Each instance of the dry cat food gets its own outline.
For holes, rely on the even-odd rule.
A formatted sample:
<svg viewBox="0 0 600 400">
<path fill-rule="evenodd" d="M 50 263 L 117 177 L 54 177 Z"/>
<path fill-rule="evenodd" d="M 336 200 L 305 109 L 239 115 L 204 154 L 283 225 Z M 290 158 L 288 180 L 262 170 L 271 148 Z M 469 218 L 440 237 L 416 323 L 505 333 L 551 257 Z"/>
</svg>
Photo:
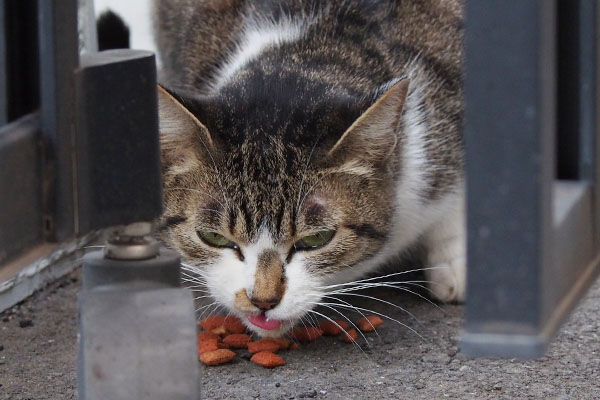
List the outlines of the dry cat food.
<svg viewBox="0 0 600 400">
<path fill-rule="evenodd" d="M 236 353 L 229 349 L 246 349 L 253 356 L 249 359 L 258 365 L 269 368 L 285 365 L 284 359 L 275 352 L 286 350 L 295 350 L 299 348 L 299 342 L 312 342 L 323 335 L 332 336 L 343 335 L 343 339 L 348 343 L 355 343 L 358 339 L 358 331 L 345 321 L 337 320 L 321 321 L 318 327 L 308 326 L 294 328 L 289 334 L 292 340 L 285 338 L 272 338 L 253 341 L 242 322 L 235 316 L 212 316 L 202 320 L 198 326 L 203 330 L 198 333 L 198 352 L 200 361 L 206 365 L 214 366 L 228 363 L 235 358 Z M 377 315 L 369 315 L 359 320 L 356 325 L 362 332 L 371 332 L 384 323 Z"/>
<path fill-rule="evenodd" d="M 249 335 L 241 333 L 235 333 L 227 336 L 223 339 L 223 343 L 227 344 L 231 348 L 238 349 L 242 349 L 247 348 L 249 343 L 251 339 Z"/>
<path fill-rule="evenodd" d="M 223 322 L 223 326 L 228 333 L 233 334 L 244 334 L 246 331 L 246 327 L 237 317 L 231 316 L 229 316 L 225 318 Z"/>
<path fill-rule="evenodd" d="M 279 350 L 288 350 L 292 344 L 292 342 L 290 339 L 282 338 L 272 338 L 269 340 L 275 341 L 279 346 Z"/>
<path fill-rule="evenodd" d="M 276 354 L 268 351 L 262 351 L 257 353 L 256 353 L 251 357 L 250 361 L 267 368 L 271 368 L 279 366 L 285 365 L 283 358 Z"/>
<path fill-rule="evenodd" d="M 207 352 L 200 355 L 200 361 L 207 365 L 218 365 L 226 363 L 231 361 L 235 357 L 236 353 L 230 350 L 226 349 L 219 349 Z"/>
<path fill-rule="evenodd" d="M 323 335 L 323 331 L 319 328 L 311 326 L 306 327 L 298 327 L 293 329 L 290 333 L 290 337 L 295 340 L 302 342 L 308 342 L 316 340 L 319 337 Z"/>
<path fill-rule="evenodd" d="M 225 317 L 221 316 L 211 316 L 202 320 L 199 324 L 200 327 L 206 332 L 211 332 L 223 326 L 225 321 Z"/>
<path fill-rule="evenodd" d="M 203 331 L 198 333 L 198 340 L 199 342 L 203 340 L 212 339 L 220 340 L 218 339 L 220 339 L 219 335 L 217 335 L 211 332 L 205 332 Z"/>
<path fill-rule="evenodd" d="M 345 330 L 349 329 L 350 325 L 346 321 L 338 320 L 334 321 L 324 320 L 319 323 L 319 327 L 323 333 L 323 335 L 332 336 L 336 336 L 341 334 Z"/>
<path fill-rule="evenodd" d="M 280 350 L 280 345 L 276 341 L 268 339 L 265 339 L 257 341 L 248 343 L 248 351 L 252 354 L 260 352 L 268 351 L 273 353 Z"/>
<path fill-rule="evenodd" d="M 198 352 L 200 355 L 209 352 L 219 349 L 218 342 L 219 344 L 218 340 L 214 339 L 206 339 L 198 342 Z"/>
<path fill-rule="evenodd" d="M 345 332 L 344 339 L 347 343 L 351 343 L 356 342 L 358 338 L 358 334 L 355 328 L 350 328 Z"/>
<path fill-rule="evenodd" d="M 366 332 L 373 332 L 377 328 L 383 324 L 383 320 L 379 316 L 375 315 L 369 315 L 358 320 L 356 324 L 361 331 Z"/>
</svg>

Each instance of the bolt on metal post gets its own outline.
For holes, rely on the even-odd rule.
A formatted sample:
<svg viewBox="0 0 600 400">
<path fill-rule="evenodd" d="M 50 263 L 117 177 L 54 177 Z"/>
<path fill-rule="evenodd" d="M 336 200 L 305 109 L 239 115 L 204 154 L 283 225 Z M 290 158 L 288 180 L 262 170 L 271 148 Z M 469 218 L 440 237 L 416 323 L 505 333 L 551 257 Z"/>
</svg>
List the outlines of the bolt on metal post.
<svg viewBox="0 0 600 400">
<path fill-rule="evenodd" d="M 158 256 L 159 248 L 158 242 L 152 237 L 152 223 L 148 222 L 137 222 L 131 224 L 112 228 L 105 249 L 105 257 L 118 260 L 143 260 Z"/>
</svg>

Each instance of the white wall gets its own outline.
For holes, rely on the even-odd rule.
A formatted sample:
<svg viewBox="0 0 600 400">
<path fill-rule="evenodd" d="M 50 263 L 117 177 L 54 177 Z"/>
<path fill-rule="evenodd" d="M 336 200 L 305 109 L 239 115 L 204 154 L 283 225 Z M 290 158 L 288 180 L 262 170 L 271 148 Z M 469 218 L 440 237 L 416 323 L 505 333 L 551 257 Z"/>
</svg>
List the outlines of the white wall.
<svg viewBox="0 0 600 400">
<path fill-rule="evenodd" d="M 94 0 L 95 11 L 97 16 L 107 9 L 110 9 L 121 17 L 128 24 L 130 31 L 130 44 L 132 49 L 137 49 L 150 50 L 156 52 L 156 47 L 154 44 L 152 23 L 151 10 L 151 0 Z"/>
</svg>

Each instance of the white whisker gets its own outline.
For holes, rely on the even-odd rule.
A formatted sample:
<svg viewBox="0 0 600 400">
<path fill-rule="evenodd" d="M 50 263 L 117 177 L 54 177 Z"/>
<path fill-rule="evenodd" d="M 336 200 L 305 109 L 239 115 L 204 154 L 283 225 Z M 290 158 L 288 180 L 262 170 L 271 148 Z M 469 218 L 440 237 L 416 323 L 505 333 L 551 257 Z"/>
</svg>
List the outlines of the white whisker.
<svg viewBox="0 0 600 400">
<path fill-rule="evenodd" d="M 423 271 L 428 270 L 441 269 L 445 269 L 450 268 L 445 266 L 440 266 L 436 267 L 432 267 L 414 269 L 388 274 L 386 275 L 373 277 L 355 281 L 350 282 L 331 285 L 319 287 L 317 288 L 322 289 L 327 289 L 335 287 L 352 285 L 375 280 L 382 279 L 393 276 L 401 275 L 409 273 Z"/>
<path fill-rule="evenodd" d="M 326 304 L 333 304 L 331 303 L 313 303 L 311 304 L 316 304 L 323 307 L 327 308 L 337 313 L 347 320 L 352 327 L 362 336 L 366 343 L 368 343 L 367 339 L 360 329 L 358 327 L 353 321 L 338 310 L 337 310 L 333 307 Z M 345 331 L 343 328 L 341 329 Z"/>
<path fill-rule="evenodd" d="M 313 313 L 318 315 L 328 320 L 333 323 L 342 330 L 346 336 L 351 338 L 352 339 L 350 335 L 340 326 L 336 322 L 329 318 L 325 315 L 318 312 L 314 310 L 309 310 L 310 313 Z M 352 340 L 352 343 L 356 346 L 366 355 L 366 354 L 362 348 L 356 341 Z M 360 332 L 367 344 L 368 346 L 368 342 L 360 330 L 357 331 Z"/>
<path fill-rule="evenodd" d="M 336 307 L 350 308 L 352 309 L 366 311 L 366 312 L 375 314 L 395 322 L 416 334 L 420 338 L 425 341 L 426 341 L 426 339 L 416 331 L 412 328 L 405 324 L 393 318 L 381 313 L 371 310 L 359 307 L 354 306 L 350 306 L 350 307 L 342 304 L 334 303 L 320 303 L 318 304 L 325 305 L 323 304 L 338 306 Z"/>
<path fill-rule="evenodd" d="M 198 300 L 204 298 L 210 298 L 213 296 L 209 295 L 204 295 L 202 296 L 194 297 L 194 300 Z"/>
<path fill-rule="evenodd" d="M 200 310 L 207 308 L 206 307 L 214 306 L 213 305 L 217 303 L 216 301 L 214 302 L 200 307 L 195 310 L 197 314 Z M 204 312 L 200 315 L 199 319 L 201 319 L 201 317 L 204 313 Z"/>
<path fill-rule="evenodd" d="M 340 295 L 352 296 L 366 298 L 378 301 L 392 306 L 406 313 L 418 322 L 421 323 L 421 321 L 417 318 L 410 312 L 402 307 L 391 302 L 372 296 L 353 293 L 340 293 Z M 332 296 L 327 296 L 330 297 Z"/>
<path fill-rule="evenodd" d="M 416 292 L 404 287 L 395 285 L 403 284 L 403 282 L 398 282 L 394 284 L 380 283 L 367 283 L 360 286 L 338 290 L 337 291 L 327 292 L 329 294 L 341 294 L 363 289 L 370 288 L 377 288 L 384 287 L 391 288 L 404 291 L 414 295 L 426 301 L 432 305 L 445 314 L 444 310 L 432 301 L 426 297 Z"/>
<path fill-rule="evenodd" d="M 365 315 L 359 310 L 350 303 L 338 298 L 332 296 L 324 295 L 323 297 L 338 301 L 350 307 L 354 308 L 355 312 L 359 313 L 364 319 L 368 321 L 368 323 L 372 326 L 375 331 L 378 337 L 379 336 L 378 332 L 375 329 L 375 328 Z M 352 325 L 359 331 L 361 330 L 349 320 Z"/>
</svg>

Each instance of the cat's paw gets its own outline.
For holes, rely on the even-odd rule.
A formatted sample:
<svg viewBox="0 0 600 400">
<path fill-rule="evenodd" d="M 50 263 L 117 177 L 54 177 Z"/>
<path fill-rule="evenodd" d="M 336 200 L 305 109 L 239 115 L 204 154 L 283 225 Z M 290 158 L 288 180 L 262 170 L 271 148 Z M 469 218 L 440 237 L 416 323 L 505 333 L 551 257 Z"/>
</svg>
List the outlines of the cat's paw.
<svg viewBox="0 0 600 400">
<path fill-rule="evenodd" d="M 455 202 L 444 215 L 439 222 L 433 226 L 426 237 L 426 242 L 428 250 L 426 277 L 430 281 L 429 288 L 433 296 L 437 299 L 444 302 L 464 302 L 466 295 L 466 280 L 467 276 L 466 265 L 466 232 L 464 220 L 464 202 L 461 194 L 455 198 Z"/>
<path fill-rule="evenodd" d="M 431 293 L 436 299 L 445 302 L 464 302 L 466 293 L 466 261 L 464 256 L 459 256 L 450 260 L 429 265 L 429 269 L 425 271 Z"/>
</svg>

